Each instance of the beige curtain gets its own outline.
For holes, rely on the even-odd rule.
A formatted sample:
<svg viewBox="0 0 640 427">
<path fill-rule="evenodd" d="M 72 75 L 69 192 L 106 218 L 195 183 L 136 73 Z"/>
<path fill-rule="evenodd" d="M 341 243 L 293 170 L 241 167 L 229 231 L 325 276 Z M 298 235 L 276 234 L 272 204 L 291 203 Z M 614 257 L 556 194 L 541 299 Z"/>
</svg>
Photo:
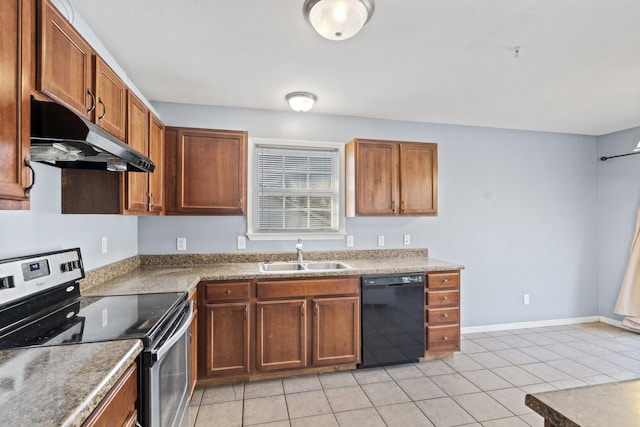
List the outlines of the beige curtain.
<svg viewBox="0 0 640 427">
<path fill-rule="evenodd" d="M 624 317 L 622 323 L 625 326 L 635 330 L 640 331 L 640 208 L 637 214 L 634 236 L 627 267 L 623 280 L 617 302 L 613 312 Z"/>
</svg>

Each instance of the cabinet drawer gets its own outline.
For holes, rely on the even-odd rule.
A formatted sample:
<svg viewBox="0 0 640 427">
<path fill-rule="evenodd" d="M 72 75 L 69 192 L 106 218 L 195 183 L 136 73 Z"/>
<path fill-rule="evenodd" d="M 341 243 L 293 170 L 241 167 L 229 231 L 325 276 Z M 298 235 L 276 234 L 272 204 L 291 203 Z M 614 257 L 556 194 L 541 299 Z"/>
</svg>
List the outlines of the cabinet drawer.
<svg viewBox="0 0 640 427">
<path fill-rule="evenodd" d="M 459 340 L 460 340 L 459 325 L 453 325 L 451 326 L 431 326 L 427 327 L 426 337 L 427 345 L 427 352 L 444 351 L 458 351 L 460 347 Z"/>
<path fill-rule="evenodd" d="M 301 297 L 332 295 L 352 295 L 359 294 L 360 284 L 360 279 L 355 277 L 346 277 L 348 278 L 314 279 L 282 280 L 267 282 L 257 282 L 257 297 L 261 299 L 268 298 Z"/>
<path fill-rule="evenodd" d="M 459 287 L 460 283 L 460 273 L 431 273 L 427 275 L 427 286 L 429 289 L 448 288 Z"/>
<path fill-rule="evenodd" d="M 249 299 L 249 282 L 230 282 L 228 283 L 207 283 L 205 289 L 205 297 L 206 301 L 220 301 L 244 299 Z"/>
<path fill-rule="evenodd" d="M 460 293 L 456 290 L 452 291 L 431 291 L 427 290 L 426 295 L 427 304 L 429 307 L 448 306 L 459 306 Z"/>
<path fill-rule="evenodd" d="M 441 309 L 428 309 L 426 319 L 427 317 L 427 323 L 432 324 L 459 323 L 459 308 L 445 308 Z"/>
</svg>

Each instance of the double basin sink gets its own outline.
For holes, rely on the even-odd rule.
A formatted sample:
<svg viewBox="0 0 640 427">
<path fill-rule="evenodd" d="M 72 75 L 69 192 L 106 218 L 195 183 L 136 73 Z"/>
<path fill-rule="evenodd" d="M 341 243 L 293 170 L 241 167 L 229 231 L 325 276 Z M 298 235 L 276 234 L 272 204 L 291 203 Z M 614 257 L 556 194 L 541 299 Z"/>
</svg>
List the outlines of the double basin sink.
<svg viewBox="0 0 640 427">
<path fill-rule="evenodd" d="M 351 269 L 351 267 L 341 262 L 335 261 L 316 261 L 300 262 L 295 261 L 291 262 L 267 262 L 259 264 L 259 271 L 263 273 L 272 272 L 289 272 L 312 271 L 325 271 L 346 270 Z"/>
</svg>

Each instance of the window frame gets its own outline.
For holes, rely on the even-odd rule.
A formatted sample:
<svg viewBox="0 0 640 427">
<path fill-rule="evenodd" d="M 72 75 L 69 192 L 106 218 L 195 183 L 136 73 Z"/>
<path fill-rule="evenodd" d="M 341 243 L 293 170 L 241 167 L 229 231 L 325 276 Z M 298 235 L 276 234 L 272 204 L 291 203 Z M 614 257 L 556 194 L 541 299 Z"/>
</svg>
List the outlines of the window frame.
<svg viewBox="0 0 640 427">
<path fill-rule="evenodd" d="M 345 211 L 345 143 L 301 140 L 283 140 L 263 138 L 255 138 L 249 137 L 248 150 L 248 172 L 247 201 L 248 205 L 247 214 L 247 231 L 246 236 L 251 240 L 295 240 L 301 238 L 307 240 L 343 240 L 346 234 L 345 227 L 346 222 Z M 257 230 L 258 210 L 257 196 L 259 198 L 256 150 L 256 146 L 268 146 L 305 149 L 324 149 L 337 151 L 337 162 L 338 194 L 336 202 L 337 206 L 337 230 L 320 232 L 295 230 L 289 231 L 265 232 Z"/>
</svg>

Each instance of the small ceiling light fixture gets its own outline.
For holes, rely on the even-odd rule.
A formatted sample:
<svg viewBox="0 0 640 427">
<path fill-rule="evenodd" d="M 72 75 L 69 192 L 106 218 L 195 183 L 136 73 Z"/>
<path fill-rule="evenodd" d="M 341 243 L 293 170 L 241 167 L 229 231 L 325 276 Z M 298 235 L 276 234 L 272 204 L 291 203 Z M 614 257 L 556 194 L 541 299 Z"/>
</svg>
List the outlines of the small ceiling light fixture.
<svg viewBox="0 0 640 427">
<path fill-rule="evenodd" d="M 303 7 L 304 16 L 314 29 L 322 36 L 330 40 L 336 41 L 349 39 L 358 33 L 371 17 L 374 10 L 374 4 L 373 0 L 305 0 Z"/>
<path fill-rule="evenodd" d="M 292 110 L 299 112 L 305 112 L 310 111 L 317 99 L 316 95 L 308 92 L 293 92 L 286 95 L 286 99 L 290 106 Z"/>
</svg>

